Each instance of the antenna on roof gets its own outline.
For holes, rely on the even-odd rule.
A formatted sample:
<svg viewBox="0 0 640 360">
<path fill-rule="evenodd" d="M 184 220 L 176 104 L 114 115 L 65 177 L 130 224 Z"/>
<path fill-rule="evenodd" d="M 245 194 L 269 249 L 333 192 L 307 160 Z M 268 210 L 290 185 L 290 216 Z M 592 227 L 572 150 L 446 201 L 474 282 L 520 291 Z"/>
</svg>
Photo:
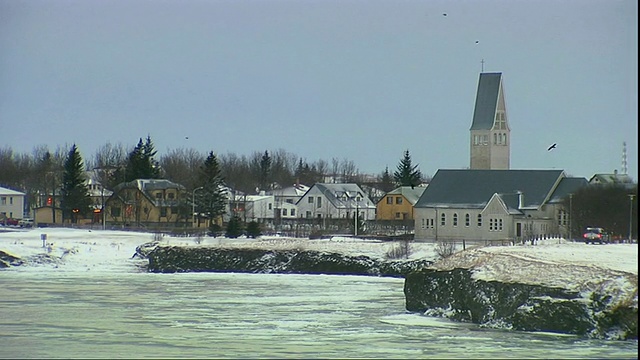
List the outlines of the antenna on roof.
<svg viewBox="0 0 640 360">
<path fill-rule="evenodd" d="M 628 173 L 627 160 L 627 155 L 626 142 L 623 142 L 622 159 L 622 164 L 621 173 L 626 175 Z"/>
<path fill-rule="evenodd" d="M 481 61 L 481 72 L 484 72 L 484 64 L 485 62 L 483 58 Z"/>
</svg>

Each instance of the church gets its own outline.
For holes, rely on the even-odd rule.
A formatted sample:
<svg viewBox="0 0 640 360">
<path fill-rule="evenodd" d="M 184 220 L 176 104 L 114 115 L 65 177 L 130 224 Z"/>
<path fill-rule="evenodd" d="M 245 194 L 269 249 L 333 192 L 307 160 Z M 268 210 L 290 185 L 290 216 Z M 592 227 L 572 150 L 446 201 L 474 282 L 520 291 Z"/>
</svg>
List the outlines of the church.
<svg viewBox="0 0 640 360">
<path fill-rule="evenodd" d="M 440 241 L 460 243 L 510 243 L 545 237 L 569 236 L 569 219 L 562 203 L 564 198 L 589 182 L 584 178 L 567 177 L 563 170 L 510 170 L 510 154 L 511 136 L 506 105 L 502 73 L 483 73 L 479 77 L 474 111 L 470 131 L 470 167 L 466 169 L 442 169 L 438 170 L 414 207 L 415 241 Z"/>
</svg>

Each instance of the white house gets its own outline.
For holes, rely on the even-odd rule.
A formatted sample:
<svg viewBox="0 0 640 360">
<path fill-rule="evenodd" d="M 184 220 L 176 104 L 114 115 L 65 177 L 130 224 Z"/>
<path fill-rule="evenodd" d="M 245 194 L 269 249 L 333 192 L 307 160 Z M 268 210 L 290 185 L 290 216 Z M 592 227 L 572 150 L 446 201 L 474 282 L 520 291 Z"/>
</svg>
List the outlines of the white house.
<svg viewBox="0 0 640 360">
<path fill-rule="evenodd" d="M 24 219 L 24 210 L 25 196 L 26 194 L 21 192 L 2 187 L 0 187 L 0 219 L 10 218 L 15 219 Z"/>
<path fill-rule="evenodd" d="M 364 220 L 374 220 L 376 213 L 376 205 L 366 196 L 364 192 L 357 184 L 351 183 L 316 183 L 303 195 L 297 203 L 299 218 L 353 218 L 357 211 L 358 217 Z"/>
</svg>

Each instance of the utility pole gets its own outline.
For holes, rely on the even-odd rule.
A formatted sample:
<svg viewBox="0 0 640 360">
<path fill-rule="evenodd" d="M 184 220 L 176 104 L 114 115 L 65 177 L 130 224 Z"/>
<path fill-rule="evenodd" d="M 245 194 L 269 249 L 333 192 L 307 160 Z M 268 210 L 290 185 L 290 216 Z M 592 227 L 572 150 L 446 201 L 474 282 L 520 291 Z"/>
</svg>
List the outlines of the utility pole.
<svg viewBox="0 0 640 360">
<path fill-rule="evenodd" d="M 632 234 L 633 216 L 633 200 L 635 196 L 636 195 L 630 194 L 629 193 L 630 203 L 630 208 L 629 227 L 629 243 L 632 243 Z"/>
</svg>

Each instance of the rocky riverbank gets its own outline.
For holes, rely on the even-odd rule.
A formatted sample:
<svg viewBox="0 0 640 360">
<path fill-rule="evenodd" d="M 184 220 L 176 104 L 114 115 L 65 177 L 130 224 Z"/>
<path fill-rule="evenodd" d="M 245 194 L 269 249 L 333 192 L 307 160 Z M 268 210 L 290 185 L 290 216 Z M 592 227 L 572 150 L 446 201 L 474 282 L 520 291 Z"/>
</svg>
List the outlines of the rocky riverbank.
<svg viewBox="0 0 640 360">
<path fill-rule="evenodd" d="M 482 326 L 527 331 L 554 332 L 609 339 L 637 339 L 637 275 L 609 269 L 527 259 L 520 256 L 508 257 L 479 249 L 465 251 L 438 262 L 423 260 L 383 260 L 362 256 L 351 256 L 338 253 L 295 249 L 281 249 L 275 250 L 251 248 L 158 246 L 149 245 L 138 247 L 138 256 L 149 258 L 148 271 L 162 273 L 185 272 L 232 272 L 392 276 L 405 278 L 406 310 L 433 316 L 443 316 L 457 321 L 472 322 Z M 483 279 L 480 274 L 487 273 L 487 268 L 500 268 L 500 277 Z M 530 271 L 529 277 L 521 275 L 523 271 Z M 575 281 L 560 285 L 569 278 Z M 537 277 L 534 281 L 521 281 Z"/>
</svg>

